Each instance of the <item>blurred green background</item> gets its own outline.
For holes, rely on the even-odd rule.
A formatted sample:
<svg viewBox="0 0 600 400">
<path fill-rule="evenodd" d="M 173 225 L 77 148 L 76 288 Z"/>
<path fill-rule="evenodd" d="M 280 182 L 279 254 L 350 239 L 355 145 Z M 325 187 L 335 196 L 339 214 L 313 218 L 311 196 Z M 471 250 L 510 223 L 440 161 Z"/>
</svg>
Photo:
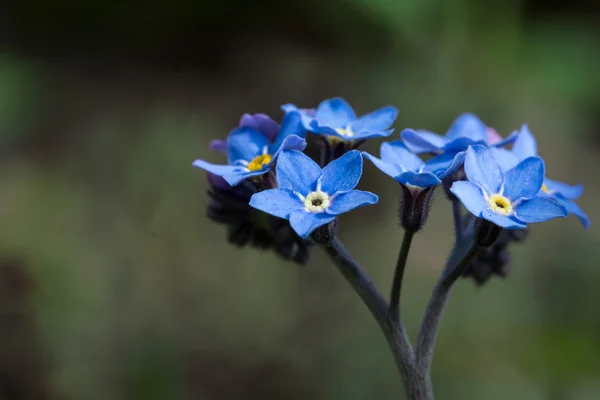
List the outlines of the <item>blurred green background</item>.
<svg viewBox="0 0 600 400">
<path fill-rule="evenodd" d="M 305 268 L 283 262 L 271 254 L 227 245 L 224 228 L 210 223 L 204 215 L 208 200 L 204 172 L 190 167 L 193 159 L 222 160 L 206 149 L 209 140 L 225 136 L 244 112 L 266 112 L 278 120 L 280 104 L 291 102 L 308 108 L 333 95 L 345 97 L 360 114 L 391 103 L 401 110 L 395 128 L 414 127 L 443 132 L 460 112 L 472 111 L 505 136 L 526 121 L 536 136 L 550 177 L 587 187 L 580 204 L 592 218 L 592 229 L 585 232 L 574 217 L 534 226 L 526 244 L 514 246 L 511 275 L 478 288 L 471 280 L 460 280 L 443 321 L 432 372 L 438 399 L 600 399 L 600 254 L 598 220 L 600 149 L 600 5 L 583 0 L 560 3 L 525 0 L 494 2 L 463 0 L 195 1 L 23 1 L 5 7 L 0 19 L 0 399 L 402 399 L 402 386 L 384 338 L 364 306 L 318 248 Z M 380 194 L 380 204 L 345 215 L 341 228 L 342 239 L 384 292 L 388 292 L 401 235 L 395 215 L 399 194 L 396 184 L 367 163 L 361 186 Z M 414 338 L 426 302 L 452 243 L 450 207 L 439 192 L 426 230 L 415 238 L 402 297 L 406 324 Z M 367 143 L 366 150 L 377 151 L 380 142 Z"/>
</svg>

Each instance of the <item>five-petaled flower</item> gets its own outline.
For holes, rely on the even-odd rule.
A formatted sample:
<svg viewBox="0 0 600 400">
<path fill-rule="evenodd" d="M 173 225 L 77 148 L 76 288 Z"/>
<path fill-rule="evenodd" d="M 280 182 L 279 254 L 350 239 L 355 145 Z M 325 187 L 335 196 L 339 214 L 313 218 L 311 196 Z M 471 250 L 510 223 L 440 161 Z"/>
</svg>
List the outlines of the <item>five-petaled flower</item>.
<svg viewBox="0 0 600 400">
<path fill-rule="evenodd" d="M 553 198 L 566 209 L 569 214 L 575 215 L 587 230 L 590 225 L 590 221 L 587 215 L 574 201 L 583 195 L 583 185 L 580 184 L 572 186 L 561 182 L 555 181 L 545 177 L 544 182 L 542 186 L 540 195 L 546 195 Z M 529 157 L 534 157 L 538 156 L 537 145 L 536 140 L 527 125 L 523 125 L 511 151 L 504 149 L 493 149 L 492 155 L 504 171 L 513 167 L 521 161 Z"/>
<path fill-rule="evenodd" d="M 541 222 L 558 217 L 564 217 L 568 214 L 564 207 L 550 197 L 537 195 L 542 188 L 545 170 L 543 160 L 538 157 L 529 157 L 519 163 L 515 167 L 503 172 L 499 165 L 492 157 L 491 153 L 485 146 L 475 145 L 468 148 L 464 164 L 465 171 L 468 181 L 460 181 L 454 182 L 450 190 L 457 196 L 468 210 L 477 217 L 485 219 L 503 228 L 512 229 L 524 228 L 529 223 Z"/>
<path fill-rule="evenodd" d="M 470 113 L 463 113 L 454 120 L 445 136 L 440 135 L 424 130 L 420 130 L 406 129 L 401 132 L 402 139 L 408 148 L 415 153 L 426 153 L 441 154 L 446 152 L 455 153 L 466 150 L 469 146 L 478 144 L 496 147 L 501 147 L 511 143 L 516 139 L 518 132 L 514 132 L 505 139 L 499 139 L 497 133 L 491 128 L 487 126 L 476 116 Z"/>
<path fill-rule="evenodd" d="M 232 186 L 247 178 L 264 174 L 270 170 L 271 166 L 281 151 L 288 149 L 302 150 L 306 147 L 305 130 L 301 122 L 301 114 L 293 112 L 285 116 L 279 129 L 275 129 L 277 124 L 264 115 L 246 116 L 242 117 L 241 127 L 234 129 L 227 138 L 226 149 L 228 160 L 228 165 L 215 165 L 202 160 L 197 160 L 192 164 L 196 167 L 201 168 L 216 175 L 221 176 Z M 224 150 L 224 144 L 219 141 L 212 141 L 211 146 L 215 151 Z"/>
<path fill-rule="evenodd" d="M 300 109 L 292 104 L 287 104 L 282 106 L 282 110 L 286 112 L 299 112 L 302 117 L 302 121 L 306 130 L 318 134 L 323 135 L 333 140 L 338 140 L 343 142 L 360 141 L 370 138 L 377 137 L 388 136 L 394 131 L 390 128 L 396 119 L 398 112 L 396 108 L 391 106 L 386 106 L 358 118 L 351 106 L 343 98 L 332 98 L 324 101 L 320 103 L 315 111 L 310 110 Z"/>
<path fill-rule="evenodd" d="M 265 190 L 253 195 L 250 201 L 251 206 L 272 215 L 289 220 L 292 227 L 300 237 L 306 238 L 316 229 L 331 222 L 339 215 L 358 207 L 376 203 L 379 198 L 374 194 L 366 191 L 354 190 L 362 174 L 362 158 L 360 152 L 355 150 L 349 152 L 332 162 L 322 169 L 310 158 L 301 152 L 293 150 L 281 152 L 276 167 L 276 176 L 279 187 L 275 189 Z"/>
</svg>

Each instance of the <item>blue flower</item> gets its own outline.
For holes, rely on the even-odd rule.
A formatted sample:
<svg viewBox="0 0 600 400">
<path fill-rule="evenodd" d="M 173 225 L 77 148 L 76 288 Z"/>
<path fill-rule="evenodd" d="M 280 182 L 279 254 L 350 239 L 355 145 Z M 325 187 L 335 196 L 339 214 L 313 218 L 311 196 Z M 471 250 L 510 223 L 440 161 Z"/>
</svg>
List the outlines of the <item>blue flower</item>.
<svg viewBox="0 0 600 400">
<path fill-rule="evenodd" d="M 552 180 L 546 177 L 541 189 L 542 193 L 553 198 L 566 209 L 569 214 L 576 215 L 586 230 L 590 227 L 590 222 L 589 218 L 581 208 L 573 201 L 579 198 L 583 193 L 583 185 L 577 185 L 573 186 L 560 182 Z M 513 167 L 526 158 L 538 156 L 537 145 L 536 140 L 527 125 L 523 125 L 511 151 L 504 149 L 493 149 L 492 155 L 503 170 L 507 170 Z"/>
<path fill-rule="evenodd" d="M 461 152 L 452 156 L 442 155 L 434 158 L 425 164 L 418 156 L 413 153 L 403 144 L 401 140 L 397 140 L 390 143 L 386 142 L 382 143 L 380 147 L 380 153 L 381 159 L 363 151 L 363 153 L 376 167 L 402 184 L 422 188 L 435 186 L 441 183 L 441 180 L 453 172 L 461 166 L 464 159 L 465 153 Z"/>
<path fill-rule="evenodd" d="M 510 143 L 515 140 L 518 132 L 514 132 L 506 138 L 498 140 L 495 131 L 484 124 L 479 118 L 472 114 L 468 113 L 464 113 L 454 120 L 445 136 L 443 136 L 424 130 L 420 130 L 406 129 L 401 132 L 402 139 L 408 148 L 415 153 L 426 153 L 441 154 L 445 152 L 453 152 L 455 153 L 466 150 L 468 146 L 477 144 L 497 147 L 501 147 Z"/>
<path fill-rule="evenodd" d="M 339 215 L 361 206 L 377 203 L 378 198 L 374 193 L 357 190 L 353 190 L 362 175 L 362 158 L 359 151 L 353 150 L 332 162 L 322 169 L 310 158 L 299 151 L 283 151 L 279 157 L 276 167 L 276 175 L 279 188 L 262 191 L 253 195 L 250 201 L 251 206 L 272 215 L 289 220 L 292 227 L 300 237 L 306 238 L 316 229 L 331 222 Z"/>
<path fill-rule="evenodd" d="M 282 106 L 282 110 L 286 112 L 300 112 L 304 126 L 309 131 L 314 133 L 330 137 L 343 142 L 364 140 L 369 138 L 385 136 L 389 136 L 393 131 L 390 127 L 396 119 L 398 112 L 396 108 L 391 106 L 386 106 L 358 118 L 351 106 L 343 98 L 333 98 L 321 102 L 315 111 L 311 110 L 301 109 L 292 104 L 287 104 Z"/>
<path fill-rule="evenodd" d="M 493 158 L 490 152 L 485 146 L 477 145 L 468 148 L 464 164 L 465 171 L 468 181 L 455 181 L 450 190 L 458 197 L 466 208 L 477 217 L 485 219 L 501 227 L 509 229 L 517 229 L 526 227 L 528 223 L 542 222 L 557 217 L 564 217 L 568 214 L 564 207 L 550 197 L 538 195 L 543 184 L 545 168 L 542 158 L 536 157 L 529 157 L 522 161 L 513 168 L 504 172 Z"/>
<path fill-rule="evenodd" d="M 306 147 L 305 130 L 301 122 L 301 117 L 299 113 L 288 113 L 284 118 L 280 129 L 275 130 L 274 122 L 264 115 L 257 114 L 254 116 L 246 115 L 242 117 L 242 126 L 233 130 L 227 138 L 226 145 L 228 165 L 215 165 L 202 160 L 194 161 L 193 166 L 201 168 L 218 176 L 222 176 L 230 185 L 234 186 L 244 179 L 264 174 L 270 170 L 271 166 L 281 151 L 290 149 L 302 150 Z M 214 140 L 211 144 L 211 148 L 218 151 L 224 147 L 223 143 Z"/>
</svg>

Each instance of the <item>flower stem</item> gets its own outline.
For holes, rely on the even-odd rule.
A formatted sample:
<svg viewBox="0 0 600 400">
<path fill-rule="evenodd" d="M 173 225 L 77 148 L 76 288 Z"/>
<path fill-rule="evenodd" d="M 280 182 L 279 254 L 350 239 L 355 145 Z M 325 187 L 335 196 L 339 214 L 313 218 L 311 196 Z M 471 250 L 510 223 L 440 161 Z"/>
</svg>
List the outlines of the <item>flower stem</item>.
<svg viewBox="0 0 600 400">
<path fill-rule="evenodd" d="M 405 229 L 401 247 L 398 257 L 394 276 L 392 286 L 390 298 L 390 305 L 388 313 L 391 319 L 396 321 L 400 321 L 400 297 L 403 277 L 408 255 L 414 233 Z"/>
</svg>

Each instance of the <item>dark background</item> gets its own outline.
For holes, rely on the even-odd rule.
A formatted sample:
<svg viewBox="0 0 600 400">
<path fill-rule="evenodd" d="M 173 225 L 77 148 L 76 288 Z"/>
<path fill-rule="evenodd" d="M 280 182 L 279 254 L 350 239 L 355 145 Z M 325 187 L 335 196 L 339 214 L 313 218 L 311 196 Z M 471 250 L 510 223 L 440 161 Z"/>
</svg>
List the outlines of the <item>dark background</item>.
<svg viewBox="0 0 600 400">
<path fill-rule="evenodd" d="M 318 249 L 303 269 L 253 249 L 237 250 L 226 243 L 224 229 L 205 219 L 207 199 L 204 173 L 190 166 L 196 157 L 218 162 L 223 158 L 207 151 L 208 140 L 225 136 L 244 112 L 265 112 L 280 119 L 279 105 L 290 102 L 308 108 L 332 96 L 344 96 L 361 114 L 390 103 L 401 110 L 395 128 L 415 127 L 442 132 L 459 113 L 471 110 L 505 136 L 526 121 L 535 134 L 550 177 L 587 186 L 580 204 L 592 217 L 592 229 L 585 232 L 574 217 L 534 226 L 527 243 L 514 247 L 512 274 L 478 289 L 469 279 L 459 281 L 441 328 L 433 370 L 439 399 L 596 399 L 600 397 L 600 236 L 593 222 L 598 222 L 600 121 L 600 2 L 435 0 L 221 1 L 23 1 L 0 5 L 0 399 L 339 399 L 402 398 L 401 384 L 383 336 L 360 301 Z M 367 162 L 361 187 L 380 194 L 380 203 L 343 216 L 341 232 L 347 246 L 387 293 L 401 236 L 395 215 L 399 188 Z M 439 193 L 426 230 L 415 238 L 405 282 L 405 322 L 414 338 L 427 298 L 453 241 L 449 205 Z M 366 145 L 366 150 L 377 151 L 379 140 Z"/>
</svg>

